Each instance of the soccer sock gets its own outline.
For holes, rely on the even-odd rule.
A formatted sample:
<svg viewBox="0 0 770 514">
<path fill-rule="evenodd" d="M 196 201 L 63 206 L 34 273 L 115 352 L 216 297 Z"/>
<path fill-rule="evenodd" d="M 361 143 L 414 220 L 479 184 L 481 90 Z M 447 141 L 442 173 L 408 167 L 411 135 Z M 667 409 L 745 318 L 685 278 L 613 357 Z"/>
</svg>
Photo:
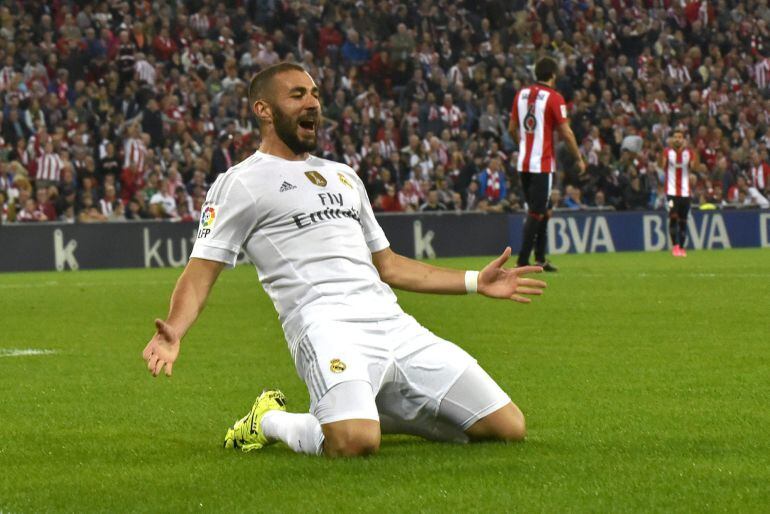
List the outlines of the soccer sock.
<svg viewBox="0 0 770 514">
<path fill-rule="evenodd" d="M 321 426 L 317 418 L 310 414 L 290 413 L 276 410 L 266 412 L 261 421 L 261 427 L 267 439 L 279 440 L 287 444 L 294 452 L 315 455 L 322 454 L 324 436 Z"/>
<path fill-rule="evenodd" d="M 546 259 L 547 241 L 547 228 L 549 216 L 545 215 L 539 223 L 535 243 L 535 262 L 544 263 Z"/>
<path fill-rule="evenodd" d="M 533 247 L 539 226 L 539 215 L 530 213 L 527 217 L 523 230 L 521 248 L 519 254 L 517 264 L 522 265 L 527 264 Z"/>
<path fill-rule="evenodd" d="M 687 238 L 687 223 L 686 219 L 684 220 L 679 220 L 679 243 L 681 247 L 685 247 Z"/>
<path fill-rule="evenodd" d="M 678 221 L 675 217 L 669 217 L 669 229 L 671 241 L 673 246 L 677 246 L 678 234 L 677 227 Z"/>
</svg>

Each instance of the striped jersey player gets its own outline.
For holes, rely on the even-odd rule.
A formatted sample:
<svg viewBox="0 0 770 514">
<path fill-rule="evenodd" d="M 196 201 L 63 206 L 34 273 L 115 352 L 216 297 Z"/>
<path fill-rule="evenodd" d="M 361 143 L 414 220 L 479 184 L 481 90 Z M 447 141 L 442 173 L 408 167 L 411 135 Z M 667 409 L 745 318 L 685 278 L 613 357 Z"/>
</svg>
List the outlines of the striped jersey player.
<svg viewBox="0 0 770 514">
<path fill-rule="evenodd" d="M 684 128 L 676 128 L 673 133 L 669 147 L 665 148 L 659 159 L 659 166 L 663 169 L 669 219 L 669 228 L 672 245 L 672 254 L 677 257 L 687 257 L 686 250 L 687 223 L 690 207 L 690 171 L 697 167 L 699 161 L 697 153 L 685 145 Z"/>
<path fill-rule="evenodd" d="M 536 83 L 522 89 L 517 93 L 512 106 L 509 131 L 515 142 L 519 134 L 519 155 L 517 165 L 528 210 L 528 214 L 523 231 L 521 247 L 518 258 L 518 266 L 528 265 L 530 255 L 534 247 L 536 265 L 542 266 L 547 271 L 556 271 L 556 267 L 546 260 L 547 236 L 547 224 L 550 217 L 550 194 L 556 165 L 553 132 L 557 130 L 566 143 L 575 160 L 581 175 L 585 173 L 585 164 L 568 121 L 566 104 L 563 97 L 554 89 L 558 70 L 557 61 L 545 56 L 535 64 Z"/>
<path fill-rule="evenodd" d="M 350 166 L 312 156 L 322 115 L 318 87 L 301 66 L 285 62 L 259 71 L 249 86 L 249 102 L 260 123 L 261 145 L 257 152 L 218 177 L 207 196 L 191 258 L 174 291 L 167 320 L 156 320 L 156 332 L 142 354 L 154 376 L 164 368 L 169 375 L 179 352 L 181 338 L 197 318 L 222 268 L 233 266 L 241 249 L 255 265 L 262 285 L 278 313 L 296 371 L 306 385 L 311 401 L 309 413 L 287 413 L 283 393 L 267 390 L 258 397 L 250 412 L 225 433 L 225 447 L 249 451 L 281 440 L 296 452 L 334 456 L 366 455 L 378 450 L 381 433 L 406 433 L 444 441 L 464 442 L 483 439 L 519 440 L 524 437 L 524 417 L 497 383 L 460 347 L 433 334 L 401 310 L 391 287 L 420 292 L 455 294 L 473 291 L 497 298 L 529 303 L 523 295 L 540 294 L 545 283 L 520 276 L 541 268 L 504 269 L 511 248 L 478 273 L 431 266 L 394 253 L 373 212 L 362 182 Z"/>
</svg>

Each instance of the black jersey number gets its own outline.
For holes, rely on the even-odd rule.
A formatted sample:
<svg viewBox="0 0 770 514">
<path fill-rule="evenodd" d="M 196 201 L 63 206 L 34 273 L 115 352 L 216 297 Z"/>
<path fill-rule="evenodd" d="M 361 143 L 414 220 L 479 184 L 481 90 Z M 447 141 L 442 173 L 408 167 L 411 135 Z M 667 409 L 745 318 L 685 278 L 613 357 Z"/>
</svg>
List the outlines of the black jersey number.
<svg viewBox="0 0 770 514">
<path fill-rule="evenodd" d="M 527 109 L 527 113 L 524 118 L 523 123 L 525 132 L 530 134 L 534 133 L 537 127 L 537 120 L 534 113 L 535 109 L 535 104 L 530 104 Z"/>
</svg>

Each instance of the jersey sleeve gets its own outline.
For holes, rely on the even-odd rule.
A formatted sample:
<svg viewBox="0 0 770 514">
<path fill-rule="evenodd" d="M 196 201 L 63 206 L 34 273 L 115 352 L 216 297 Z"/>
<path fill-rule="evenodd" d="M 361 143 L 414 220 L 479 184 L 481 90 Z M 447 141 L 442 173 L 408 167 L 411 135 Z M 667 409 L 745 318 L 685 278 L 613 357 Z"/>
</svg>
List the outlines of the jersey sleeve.
<svg viewBox="0 0 770 514">
<path fill-rule="evenodd" d="M 354 172 L 356 187 L 361 199 L 361 211 L 360 215 L 362 228 L 366 243 L 371 253 L 377 252 L 389 247 L 390 245 L 385 234 L 376 219 L 363 183 Z"/>
<path fill-rule="evenodd" d="M 255 227 L 257 220 L 256 204 L 254 199 L 239 179 L 232 175 L 222 174 L 208 192 L 206 200 L 201 209 L 201 216 L 196 240 L 191 255 L 193 257 L 225 263 L 228 268 L 233 267 L 243 244 Z"/>
<path fill-rule="evenodd" d="M 563 97 L 560 94 L 556 93 L 550 96 L 548 103 L 549 111 L 553 121 L 553 126 L 554 128 L 559 125 L 568 121 L 567 107 Z"/>
</svg>

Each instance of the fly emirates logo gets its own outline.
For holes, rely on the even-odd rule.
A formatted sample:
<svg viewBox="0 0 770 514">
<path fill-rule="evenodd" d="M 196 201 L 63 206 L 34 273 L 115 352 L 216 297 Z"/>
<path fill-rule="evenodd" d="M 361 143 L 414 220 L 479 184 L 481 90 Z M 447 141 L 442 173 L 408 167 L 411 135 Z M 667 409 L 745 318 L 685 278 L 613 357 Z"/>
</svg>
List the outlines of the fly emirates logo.
<svg viewBox="0 0 770 514">
<path fill-rule="evenodd" d="M 302 229 L 310 226 L 314 224 L 331 220 L 347 218 L 352 219 L 361 224 L 360 213 L 355 207 L 344 208 L 343 195 L 338 193 L 320 193 L 318 196 L 323 208 L 314 212 L 304 213 L 293 216 L 293 220 L 298 228 Z"/>
</svg>

